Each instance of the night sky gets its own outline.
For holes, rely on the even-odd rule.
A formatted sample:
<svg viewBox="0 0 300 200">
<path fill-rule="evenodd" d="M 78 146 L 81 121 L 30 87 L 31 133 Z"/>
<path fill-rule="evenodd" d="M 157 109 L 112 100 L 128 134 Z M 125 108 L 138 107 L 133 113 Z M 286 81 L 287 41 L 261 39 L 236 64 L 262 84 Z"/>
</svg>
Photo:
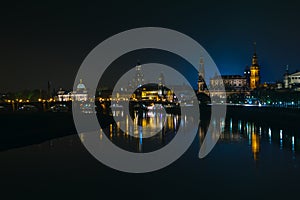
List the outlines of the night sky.
<svg viewBox="0 0 300 200">
<path fill-rule="evenodd" d="M 292 1 L 267 1 L 266 3 L 259 1 L 195 1 L 194 3 L 186 1 L 173 1 L 157 2 L 156 1 L 129 1 L 118 2 L 91 4 L 85 2 L 79 3 L 73 1 L 66 3 L 52 1 L 48 3 L 26 1 L 18 3 L 2 4 L 0 10 L 0 19 L 1 23 L 0 34 L 0 49 L 1 53 L 0 60 L 1 71 L 0 76 L 0 92 L 16 91 L 24 89 L 46 89 L 48 79 L 52 82 L 54 88 L 71 88 L 77 71 L 87 54 L 98 44 L 110 36 L 126 30 L 139 27 L 150 26 L 164 27 L 176 30 L 188 35 L 196 40 L 207 50 L 218 66 L 222 74 L 242 74 L 246 65 L 250 65 L 253 52 L 253 41 L 257 42 L 257 52 L 261 69 L 262 82 L 281 80 L 286 64 L 290 64 L 290 71 L 300 70 L 299 48 L 300 44 L 300 6 Z M 128 58 L 128 63 L 135 64 L 138 58 Z M 188 76 L 196 77 L 192 70 Z"/>
</svg>

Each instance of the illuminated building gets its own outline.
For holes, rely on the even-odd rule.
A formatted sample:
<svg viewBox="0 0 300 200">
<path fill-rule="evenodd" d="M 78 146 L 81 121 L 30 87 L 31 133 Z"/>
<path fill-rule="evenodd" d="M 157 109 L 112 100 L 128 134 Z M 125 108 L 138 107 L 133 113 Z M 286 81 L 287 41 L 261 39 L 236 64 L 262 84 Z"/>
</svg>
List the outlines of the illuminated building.
<svg viewBox="0 0 300 200">
<path fill-rule="evenodd" d="M 254 46 L 254 54 L 252 58 L 252 63 L 250 67 L 247 66 L 244 71 L 244 72 L 243 76 L 239 75 L 224 75 L 220 76 L 216 75 L 214 77 L 210 78 L 210 89 L 216 91 L 220 89 L 224 86 L 227 93 L 232 92 L 230 93 L 239 92 L 249 92 L 249 88 L 250 89 L 252 90 L 257 88 L 260 84 L 260 66 L 259 66 L 257 57 L 256 52 L 255 43 Z M 198 84 L 199 86 L 199 82 L 198 80 Z"/>
<path fill-rule="evenodd" d="M 250 67 L 250 89 L 255 89 L 259 86 L 260 82 L 260 67 L 258 63 L 258 60 L 256 52 L 256 43 L 254 43 L 254 54 L 252 58 L 252 65 Z"/>
<path fill-rule="evenodd" d="M 283 79 L 284 84 L 284 88 L 292 88 L 298 90 L 300 89 L 300 72 L 297 72 L 289 74 L 288 67 L 288 65 L 286 71 L 284 75 L 284 81 Z"/>
<path fill-rule="evenodd" d="M 173 102 L 174 98 L 174 92 L 171 90 L 163 86 L 161 86 L 158 84 L 145 84 L 145 85 L 139 88 L 133 93 L 131 98 L 132 100 L 134 99 L 137 101 L 149 101 L 158 102 L 160 101 Z"/>
<path fill-rule="evenodd" d="M 140 63 L 138 62 L 135 68 L 136 72 L 134 78 L 133 76 L 133 80 L 129 83 L 129 90 L 132 89 L 130 90 L 135 90 L 137 88 L 142 86 L 142 84 L 143 86 L 145 82 L 144 80 L 144 76 L 142 72 L 142 67 Z"/>
<path fill-rule="evenodd" d="M 77 86 L 75 91 L 68 92 L 63 90 L 62 87 L 57 93 L 57 95 L 55 99 L 58 101 L 87 101 L 88 99 L 88 94 L 86 86 L 83 84 L 82 79 L 80 79 L 80 83 Z"/>
<path fill-rule="evenodd" d="M 214 89 L 217 89 L 223 85 L 225 86 L 226 91 L 240 91 L 245 90 L 247 86 L 247 82 L 245 77 L 238 75 L 225 75 L 219 76 L 215 75 L 214 77 L 210 79 L 210 87 Z"/>
</svg>

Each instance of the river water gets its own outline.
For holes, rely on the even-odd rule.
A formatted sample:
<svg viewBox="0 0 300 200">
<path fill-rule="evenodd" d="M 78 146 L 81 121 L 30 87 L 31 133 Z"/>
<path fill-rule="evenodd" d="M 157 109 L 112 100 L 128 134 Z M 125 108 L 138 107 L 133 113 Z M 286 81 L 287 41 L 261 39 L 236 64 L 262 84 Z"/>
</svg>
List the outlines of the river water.
<svg viewBox="0 0 300 200">
<path fill-rule="evenodd" d="M 85 138 L 84 134 L 74 134 L 69 136 L 58 138 L 38 144 L 8 150 L 0 152 L 1 176 L 1 193 L 3 197 L 14 197 L 47 199 L 78 198 L 95 197 L 101 199 L 108 198 L 112 199 L 119 198 L 142 199 L 146 198 L 155 199 L 167 198 L 204 199 L 229 198 L 233 199 L 248 198 L 287 198 L 297 195 L 300 184 L 300 134 L 295 123 L 283 127 L 277 124 L 269 124 L 231 118 L 225 119 L 212 119 L 212 134 L 221 132 L 220 139 L 212 151 L 203 159 L 198 159 L 198 153 L 206 133 L 209 120 L 201 121 L 195 140 L 183 156 L 170 165 L 158 171 L 142 174 L 133 174 L 116 171 L 98 162 L 83 146 L 81 142 Z M 126 125 L 128 119 L 122 116 L 119 121 L 108 126 L 99 133 L 99 141 L 103 137 L 107 137 L 118 146 L 129 151 L 142 153 L 156 150 L 165 146 L 175 137 L 179 126 L 185 127 L 188 132 L 189 128 L 188 118 L 174 114 L 167 114 L 162 124 L 161 115 L 149 112 L 136 118 L 133 126 Z M 122 123 L 129 130 L 136 134 L 140 134 L 138 124 L 147 128 L 146 132 L 154 136 L 147 139 L 136 138 L 128 135 L 119 128 Z M 112 113 L 117 117 L 121 113 Z"/>
</svg>

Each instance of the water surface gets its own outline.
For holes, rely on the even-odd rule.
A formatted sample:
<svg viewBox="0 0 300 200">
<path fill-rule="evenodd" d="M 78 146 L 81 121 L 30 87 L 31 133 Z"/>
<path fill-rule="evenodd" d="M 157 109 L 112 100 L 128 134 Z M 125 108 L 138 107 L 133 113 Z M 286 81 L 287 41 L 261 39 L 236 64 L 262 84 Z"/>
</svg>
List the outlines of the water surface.
<svg viewBox="0 0 300 200">
<path fill-rule="evenodd" d="M 295 126 L 281 127 L 277 124 L 266 124 L 229 118 L 225 120 L 215 119 L 211 122 L 215 125 L 211 131 L 222 132 L 219 142 L 208 156 L 203 159 L 198 159 L 198 152 L 207 129 L 207 122 L 202 121 L 195 139 L 192 145 L 182 157 L 168 167 L 155 172 L 143 174 L 132 174 L 120 172 L 105 166 L 93 158 L 81 144 L 84 135 L 75 134 L 51 140 L 38 144 L 15 148 L 0 152 L 1 178 L 1 195 L 13 197 L 35 197 L 40 199 L 45 198 L 53 199 L 87 197 L 106 198 L 136 198 L 140 199 L 149 198 L 188 198 L 237 198 L 288 198 L 296 195 L 300 184 L 300 160 L 299 156 L 300 146 L 299 130 Z M 185 117 L 169 114 L 166 119 L 164 129 L 153 137 L 143 140 L 125 135 L 118 127 L 118 123 L 125 123 L 121 119 L 116 124 L 112 124 L 100 133 L 108 137 L 115 143 L 128 150 L 136 152 L 148 152 L 167 145 L 176 134 L 176 129 L 180 125 L 188 127 Z M 137 121 L 135 127 L 128 127 L 138 132 L 137 125 L 150 123 L 154 126 L 163 126 L 155 121 L 158 116 L 149 114 Z"/>
</svg>

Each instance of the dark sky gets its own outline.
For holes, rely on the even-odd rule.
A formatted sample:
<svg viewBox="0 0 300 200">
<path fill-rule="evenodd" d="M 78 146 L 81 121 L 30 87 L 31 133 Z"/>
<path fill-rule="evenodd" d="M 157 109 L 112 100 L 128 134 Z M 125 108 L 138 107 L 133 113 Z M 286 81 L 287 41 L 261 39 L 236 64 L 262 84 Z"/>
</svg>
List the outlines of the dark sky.
<svg viewBox="0 0 300 200">
<path fill-rule="evenodd" d="M 0 79 L 0 92 L 15 91 L 23 89 L 47 88 L 47 81 L 51 80 L 54 87 L 71 88 L 78 68 L 85 57 L 95 46 L 110 36 L 125 30 L 138 27 L 151 26 L 170 28 L 185 33 L 199 42 L 210 54 L 223 74 L 242 74 L 244 67 L 250 64 L 253 51 L 253 41 L 257 42 L 257 51 L 261 68 L 262 81 L 274 81 L 282 79 L 286 63 L 290 65 L 291 72 L 300 69 L 299 49 L 300 43 L 300 6 L 292 1 L 210 1 L 212 0 L 191 2 L 185 1 L 170 1 L 159 2 L 141 1 L 112 1 L 108 3 L 79 3 L 72 1 L 65 3 L 52 1 L 48 3 L 27 1 L 0 5 L 0 20 L 1 24 L 0 33 L 0 64 L 1 68 Z M 136 60 L 131 60 L 134 65 Z"/>
</svg>

